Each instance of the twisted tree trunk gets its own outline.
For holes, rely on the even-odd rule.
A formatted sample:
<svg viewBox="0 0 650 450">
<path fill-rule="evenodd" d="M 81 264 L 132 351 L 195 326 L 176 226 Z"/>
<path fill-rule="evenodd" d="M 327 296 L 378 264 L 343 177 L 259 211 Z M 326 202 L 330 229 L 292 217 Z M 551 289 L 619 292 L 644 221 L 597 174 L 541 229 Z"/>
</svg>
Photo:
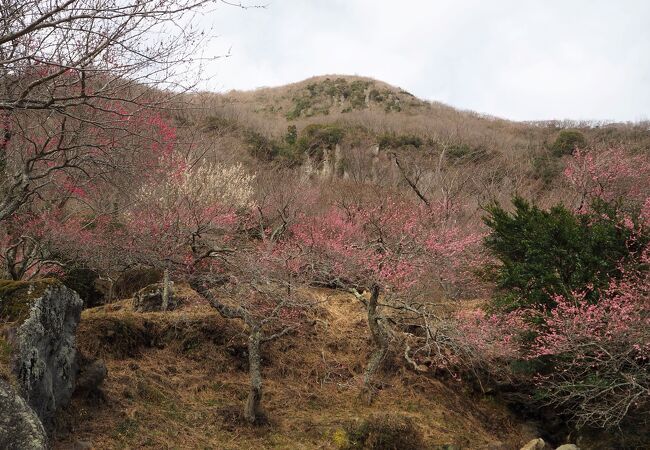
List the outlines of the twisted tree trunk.
<svg viewBox="0 0 650 450">
<path fill-rule="evenodd" d="M 379 285 L 375 284 L 371 287 L 371 296 L 367 306 L 368 323 L 372 338 L 375 348 L 369 358 L 364 374 L 364 382 L 363 393 L 368 404 L 372 403 L 374 391 L 372 384 L 372 380 L 377 370 L 380 366 L 388 351 L 389 343 L 389 337 L 387 332 L 384 327 L 380 322 L 381 318 L 377 311 L 378 301 L 380 290 Z"/>
<path fill-rule="evenodd" d="M 248 341 L 249 363 L 250 389 L 245 411 L 245 419 L 251 424 L 257 424 L 262 414 L 261 404 L 262 394 L 261 359 L 260 352 L 260 346 L 262 339 L 261 330 L 257 327 L 252 327 Z"/>
<path fill-rule="evenodd" d="M 163 276 L 163 281 L 162 304 L 162 308 L 161 306 L 162 311 L 167 311 L 169 303 L 170 286 L 170 278 L 169 269 L 165 268 Z"/>
<path fill-rule="evenodd" d="M 195 290 L 206 298 L 212 306 L 216 308 L 223 317 L 231 319 L 237 318 L 243 320 L 249 328 L 248 347 L 250 387 L 249 395 L 247 401 L 244 411 L 244 416 L 246 421 L 253 425 L 258 424 L 263 414 L 261 406 L 262 392 L 261 355 L 260 348 L 262 343 L 276 338 L 282 336 L 284 332 L 265 338 L 262 332 L 262 324 L 253 317 L 247 310 L 240 306 L 231 307 L 220 302 L 217 297 L 210 292 L 206 285 L 202 283 L 197 279 L 191 279 L 190 284 Z"/>
</svg>

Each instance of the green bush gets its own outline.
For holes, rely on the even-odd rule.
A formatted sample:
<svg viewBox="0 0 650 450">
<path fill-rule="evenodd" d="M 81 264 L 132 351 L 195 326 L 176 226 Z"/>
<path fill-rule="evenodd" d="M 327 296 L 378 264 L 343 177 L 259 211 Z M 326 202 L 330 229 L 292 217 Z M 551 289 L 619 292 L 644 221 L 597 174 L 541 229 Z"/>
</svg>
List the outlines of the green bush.
<svg viewBox="0 0 650 450">
<path fill-rule="evenodd" d="M 382 107 L 387 113 L 402 111 L 401 96 L 409 96 L 406 104 L 420 107 L 423 103 L 416 100 L 409 94 L 403 91 L 398 94 L 386 88 L 376 88 L 373 81 L 361 80 L 355 80 L 349 81 L 344 78 L 331 79 L 327 78 L 321 81 L 309 83 L 306 87 L 294 93 L 292 100 L 292 105 L 286 115 L 288 120 L 294 120 L 300 117 L 309 117 L 319 115 L 326 115 L 330 113 L 330 107 L 342 101 L 346 103 L 341 112 L 346 113 L 355 110 L 361 110 L 367 107 L 366 99 L 371 102 Z"/>
<path fill-rule="evenodd" d="M 296 150 L 299 155 L 306 154 L 310 156 L 314 156 L 318 159 L 322 158 L 322 150 L 326 148 L 331 149 L 342 140 L 345 134 L 345 130 L 340 126 L 333 124 L 311 124 L 304 128 L 300 134 L 300 137 L 296 143 Z"/>
<path fill-rule="evenodd" d="M 285 115 L 288 120 L 293 120 L 298 118 L 302 115 L 303 111 L 304 111 L 311 107 L 311 103 L 312 104 L 308 98 L 294 97 L 293 102 L 294 104 L 292 109 Z"/>
<path fill-rule="evenodd" d="M 351 449 L 386 450 L 418 450 L 424 448 L 423 438 L 420 431 L 408 416 L 389 414 L 373 415 L 359 424 L 349 425 L 346 429 L 347 437 L 347 441 L 341 440 L 346 443 L 344 448 Z"/>
<path fill-rule="evenodd" d="M 366 107 L 365 98 L 366 100 L 366 89 L 370 86 L 371 82 L 359 80 L 353 80 L 349 85 L 348 94 L 348 98 L 351 104 L 354 109 L 362 109 Z"/>
<path fill-rule="evenodd" d="M 561 167 L 560 163 L 557 159 L 544 155 L 540 155 L 533 158 L 532 163 L 532 174 L 534 178 L 541 180 L 547 185 L 557 178 L 561 171 Z"/>
<path fill-rule="evenodd" d="M 295 125 L 290 125 L 284 137 L 280 141 L 269 138 L 253 130 L 248 130 L 245 135 L 245 139 L 250 154 L 257 159 L 264 161 L 277 161 L 287 165 L 292 166 L 299 163 L 305 154 L 318 159 L 323 158 L 322 149 L 331 149 L 342 140 L 346 132 L 344 128 L 334 124 L 312 124 L 305 127 L 299 134 Z"/>
<path fill-rule="evenodd" d="M 385 133 L 379 137 L 379 141 L 378 144 L 381 150 L 382 149 L 390 148 L 394 149 L 406 146 L 412 146 L 416 148 L 420 148 L 423 144 L 423 140 L 419 137 L 414 135 L 403 134 L 389 133 Z"/>
<path fill-rule="evenodd" d="M 446 158 L 451 161 L 454 162 L 467 158 L 471 153 L 471 148 L 466 144 L 456 144 L 458 145 L 453 145 L 448 148 L 445 153 Z"/>
<path fill-rule="evenodd" d="M 327 78 L 325 80 L 308 84 L 304 89 L 296 93 L 292 99 L 293 105 L 289 112 L 285 115 L 289 121 L 302 117 L 309 117 L 317 115 L 328 115 L 330 112 L 329 107 L 332 103 L 332 98 L 336 101 L 342 98 L 351 104 L 345 108 L 345 112 L 349 112 L 353 109 L 362 109 L 366 107 L 365 102 L 366 97 L 365 92 L 373 84 L 370 81 L 356 80 L 349 82 L 343 78 L 338 78 L 334 80 Z"/>
<path fill-rule="evenodd" d="M 283 164 L 288 167 L 293 167 L 301 163 L 302 159 L 302 154 L 299 153 L 297 148 L 295 144 L 293 145 L 288 145 L 282 146 L 278 148 L 277 161 Z"/>
<path fill-rule="evenodd" d="M 385 102 L 384 112 L 389 113 L 393 111 L 396 112 L 401 112 L 401 107 L 398 100 L 394 98 L 392 98 Z"/>
<path fill-rule="evenodd" d="M 571 155 L 575 149 L 585 147 L 586 143 L 584 135 L 578 131 L 574 130 L 562 130 L 551 147 L 554 156 Z"/>
<path fill-rule="evenodd" d="M 287 127 L 287 132 L 285 136 L 285 142 L 289 145 L 294 145 L 296 142 L 298 133 L 297 132 L 297 128 L 295 125 L 291 125 Z"/>
<path fill-rule="evenodd" d="M 643 242 L 638 240 L 631 242 L 629 229 L 620 225 L 622 220 L 621 212 L 616 204 L 609 204 L 599 201 L 592 206 L 593 213 L 576 214 L 560 204 L 548 210 L 543 210 L 518 197 L 513 200 L 514 212 L 508 212 L 498 204 L 489 205 L 484 221 L 491 230 L 485 241 L 486 246 L 499 262 L 487 272 L 499 289 L 493 305 L 499 309 L 512 310 L 522 307 L 554 307 L 553 294 L 568 295 L 574 290 L 579 290 L 587 286 L 594 286 L 587 298 L 592 301 L 597 301 L 600 291 L 611 279 L 621 276 L 619 263 L 633 261 L 632 255 L 648 241 L 648 235 Z"/>
<path fill-rule="evenodd" d="M 279 145 L 273 140 L 253 130 L 246 130 L 244 138 L 250 154 L 257 159 L 264 161 L 271 161 L 277 158 L 280 153 Z"/>
</svg>

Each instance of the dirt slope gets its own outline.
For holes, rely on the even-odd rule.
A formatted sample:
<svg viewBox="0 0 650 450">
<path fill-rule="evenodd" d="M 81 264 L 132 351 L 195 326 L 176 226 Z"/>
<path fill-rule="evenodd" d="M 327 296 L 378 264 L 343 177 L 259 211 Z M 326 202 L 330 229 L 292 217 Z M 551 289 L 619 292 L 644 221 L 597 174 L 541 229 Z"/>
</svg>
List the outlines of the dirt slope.
<svg viewBox="0 0 650 450">
<path fill-rule="evenodd" d="M 410 418 L 423 435 L 426 448 L 491 448 L 500 449 L 516 448 L 531 437 L 521 432 L 521 426 L 500 405 L 475 399 L 458 384 L 450 384 L 416 375 L 404 369 L 396 357 L 386 362 L 378 395 L 372 406 L 366 406 L 358 397 L 360 380 L 369 342 L 362 312 L 351 296 L 327 290 L 314 290 L 306 294 L 322 301 L 322 309 L 298 335 L 275 342 L 265 348 L 265 404 L 270 420 L 270 425 L 257 428 L 245 427 L 238 418 L 247 392 L 245 337 L 239 323 L 225 321 L 192 292 L 186 289 L 185 296 L 189 300 L 181 310 L 165 313 L 134 313 L 128 300 L 84 311 L 78 334 L 79 346 L 87 355 L 104 358 L 109 370 L 104 399 L 76 399 L 60 419 L 55 444 L 58 449 L 70 448 L 76 441 L 90 442 L 97 449 L 139 448 L 172 449 L 214 448 L 219 449 L 280 448 L 289 449 L 341 448 L 344 432 L 370 416 L 387 413 Z"/>
</svg>

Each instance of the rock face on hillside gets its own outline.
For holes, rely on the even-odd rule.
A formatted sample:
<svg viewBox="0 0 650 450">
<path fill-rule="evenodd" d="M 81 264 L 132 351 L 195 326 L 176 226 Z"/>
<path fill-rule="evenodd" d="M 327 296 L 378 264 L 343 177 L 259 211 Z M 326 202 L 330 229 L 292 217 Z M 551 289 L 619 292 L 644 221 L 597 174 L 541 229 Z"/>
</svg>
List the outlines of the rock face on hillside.
<svg viewBox="0 0 650 450">
<path fill-rule="evenodd" d="M 155 283 L 142 289 L 135 294 L 133 300 L 133 306 L 136 311 L 141 312 L 163 311 L 163 283 Z M 170 289 L 168 303 L 166 310 L 173 310 L 179 307 L 178 299 L 174 295 L 173 283 L 170 281 Z"/>
<path fill-rule="evenodd" d="M 530 441 L 523 447 L 519 450 L 545 450 L 548 448 L 546 443 L 543 439 L 539 438 Z"/>
<path fill-rule="evenodd" d="M 46 428 L 50 427 L 58 409 L 68 404 L 74 390 L 78 369 L 75 336 L 81 313 L 83 302 L 76 292 L 55 281 L 42 281 L 37 283 L 23 282 L 6 282 L 0 286 L 0 316 L 12 324 L 3 331 L 12 350 L 11 368 L 21 395 L 42 421 Z"/>
<path fill-rule="evenodd" d="M 25 401 L 10 385 L 0 378 L 0 448 L 10 450 L 40 450 L 46 448 L 47 444 L 46 434 L 41 422 L 36 414 Z"/>
</svg>

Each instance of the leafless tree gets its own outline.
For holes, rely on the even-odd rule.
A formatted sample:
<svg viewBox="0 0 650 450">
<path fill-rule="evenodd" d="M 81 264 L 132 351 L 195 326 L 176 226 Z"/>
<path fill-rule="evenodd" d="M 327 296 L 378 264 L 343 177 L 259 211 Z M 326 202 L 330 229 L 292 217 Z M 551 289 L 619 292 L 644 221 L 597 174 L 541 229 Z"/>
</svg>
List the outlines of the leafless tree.
<svg viewBox="0 0 650 450">
<path fill-rule="evenodd" d="M 293 332 L 301 325 L 302 312 L 307 305 L 292 286 L 290 272 L 286 271 L 282 259 L 275 256 L 270 248 L 266 246 L 266 250 L 249 250 L 241 249 L 235 254 L 229 255 L 224 265 L 228 267 L 226 276 L 203 270 L 190 279 L 191 286 L 204 297 L 224 318 L 241 320 L 246 327 L 248 336 L 247 348 L 248 352 L 248 366 L 250 381 L 250 388 L 244 412 L 244 419 L 252 425 L 260 424 L 266 419 L 262 406 L 263 387 L 262 366 L 262 345 Z"/>
<path fill-rule="evenodd" d="M 199 80 L 199 62 L 210 57 L 200 55 L 210 35 L 194 25 L 195 15 L 212 4 L 229 2 L 215 0 L 0 0 L 0 191 L 0 221 L 5 220 L 42 191 L 62 183 L 82 183 L 99 176 L 109 180 L 114 172 L 127 166 L 139 146 L 135 138 L 157 138 L 147 132 L 147 122 L 141 119 L 142 111 L 167 105 L 175 96 L 192 88 Z"/>
</svg>

